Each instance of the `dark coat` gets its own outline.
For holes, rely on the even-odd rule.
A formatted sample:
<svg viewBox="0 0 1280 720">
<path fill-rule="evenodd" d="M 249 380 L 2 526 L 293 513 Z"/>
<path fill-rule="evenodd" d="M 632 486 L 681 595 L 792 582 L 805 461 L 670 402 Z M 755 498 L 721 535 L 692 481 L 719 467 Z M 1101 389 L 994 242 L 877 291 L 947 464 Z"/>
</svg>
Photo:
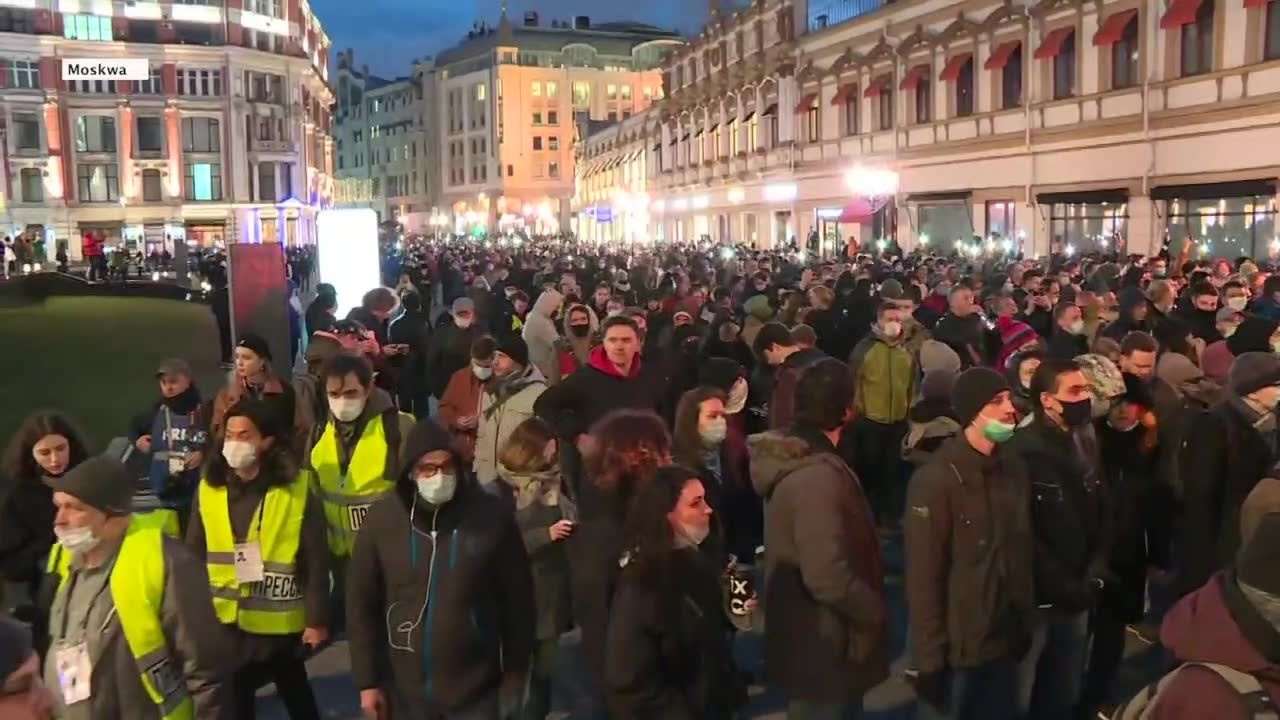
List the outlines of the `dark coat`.
<svg viewBox="0 0 1280 720">
<path fill-rule="evenodd" d="M 654 587 L 631 565 L 623 573 L 609 619 L 604 676 L 610 716 L 616 720 L 730 720 L 745 700 L 745 688 L 734 665 L 730 649 L 731 627 L 726 619 L 718 569 L 695 550 L 674 550 L 660 587 Z"/>
<path fill-rule="evenodd" d="M 470 363 L 471 344 L 477 336 L 475 324 L 465 329 L 459 328 L 452 320 L 450 316 L 445 315 L 446 324 L 433 335 L 425 360 L 426 388 L 433 397 L 441 398 L 453 374 Z"/>
<path fill-rule="evenodd" d="M 409 351 L 407 355 L 401 355 L 390 358 L 389 363 L 395 369 L 398 383 L 397 387 L 401 395 L 411 395 L 427 390 L 427 357 L 429 350 L 430 325 L 428 316 L 420 311 L 407 311 L 388 326 L 389 344 L 406 344 Z"/>
<path fill-rule="evenodd" d="M 948 311 L 937 323 L 932 330 L 933 339 L 944 343 L 950 347 L 960 356 L 962 367 L 966 369 L 975 365 L 974 352 L 978 355 L 979 360 L 985 359 L 986 339 L 986 329 L 977 313 L 961 318 Z"/>
<path fill-rule="evenodd" d="M 1046 357 L 1061 360 L 1071 360 L 1081 355 L 1088 353 L 1088 338 L 1084 335 L 1074 335 L 1055 327 L 1054 331 L 1046 345 Z"/>
<path fill-rule="evenodd" d="M 0 504 L 0 576 L 3 580 L 28 586 L 32 599 L 36 596 L 39 584 L 44 572 L 44 559 L 56 540 L 53 527 L 56 510 L 52 500 L 53 491 L 40 477 L 14 478 L 9 491 Z"/>
<path fill-rule="evenodd" d="M 1147 566 L 1167 567 L 1170 525 L 1165 506 L 1155 500 L 1160 491 L 1156 474 L 1160 448 L 1143 448 L 1147 430 L 1140 425 L 1126 432 L 1117 431 L 1104 421 L 1096 425 L 1111 506 L 1113 535 L 1108 566 L 1117 581 L 1105 585 L 1098 601 L 1118 618 L 1131 624 L 1142 619 Z"/>
</svg>

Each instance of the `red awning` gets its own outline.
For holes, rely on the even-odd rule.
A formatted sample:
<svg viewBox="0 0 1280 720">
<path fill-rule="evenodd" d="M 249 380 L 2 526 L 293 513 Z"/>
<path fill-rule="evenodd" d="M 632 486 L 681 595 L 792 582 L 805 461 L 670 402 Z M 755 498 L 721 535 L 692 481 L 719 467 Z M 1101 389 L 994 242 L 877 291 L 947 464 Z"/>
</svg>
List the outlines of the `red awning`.
<svg viewBox="0 0 1280 720">
<path fill-rule="evenodd" d="M 993 52 L 984 65 L 984 68 L 988 70 L 1002 70 L 1007 64 L 1013 53 L 1021 47 L 1021 40 L 1012 40 L 1001 45 Z"/>
<path fill-rule="evenodd" d="M 963 53 L 954 56 L 949 59 L 939 77 L 941 81 L 954 81 L 958 79 L 964 66 L 972 60 L 972 53 Z"/>
<path fill-rule="evenodd" d="M 1066 40 L 1074 34 L 1074 26 L 1067 26 L 1053 30 L 1045 36 L 1041 45 L 1034 53 L 1034 59 L 1051 59 L 1056 57 L 1060 52 Z"/>
<path fill-rule="evenodd" d="M 1138 15 L 1138 9 L 1130 9 L 1113 14 L 1105 20 L 1093 39 L 1094 46 L 1109 46 L 1117 42 L 1122 38 L 1127 27 Z"/>
<path fill-rule="evenodd" d="M 852 84 L 848 84 L 840 87 L 833 99 L 831 105 L 838 106 L 845 104 L 850 99 L 857 97 L 857 86 Z"/>
<path fill-rule="evenodd" d="M 883 76 L 872 81 L 868 86 L 864 92 L 864 97 L 870 98 L 879 96 L 886 91 L 890 86 L 890 80 L 888 76 Z"/>
<path fill-rule="evenodd" d="M 869 201 L 864 199 L 854 199 L 847 205 L 843 209 L 838 219 L 839 223 L 870 223 L 874 217 L 875 209 Z"/>
<path fill-rule="evenodd" d="M 901 81 L 900 86 L 900 90 L 914 90 L 924 78 L 928 77 L 931 71 L 930 65 L 918 65 L 909 70 Z"/>
<path fill-rule="evenodd" d="M 797 114 L 806 112 L 810 109 L 814 107 L 814 103 L 818 96 L 818 93 L 814 92 L 815 93 L 806 93 L 797 105 L 795 111 Z"/>
<path fill-rule="evenodd" d="M 1160 29 L 1175 29 L 1194 22 L 1202 0 L 1172 0 L 1168 10 L 1160 22 Z"/>
<path fill-rule="evenodd" d="M 1245 8 L 1256 7 L 1266 7 L 1270 0 L 1243 0 L 1243 5 Z"/>
</svg>

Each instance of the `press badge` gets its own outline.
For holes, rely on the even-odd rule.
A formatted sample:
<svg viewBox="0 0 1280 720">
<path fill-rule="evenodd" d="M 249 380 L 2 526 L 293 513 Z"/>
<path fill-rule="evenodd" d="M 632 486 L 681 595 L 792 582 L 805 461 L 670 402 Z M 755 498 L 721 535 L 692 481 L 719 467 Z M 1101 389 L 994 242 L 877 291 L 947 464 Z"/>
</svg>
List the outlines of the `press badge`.
<svg viewBox="0 0 1280 720">
<path fill-rule="evenodd" d="M 261 582 L 264 578 L 264 567 L 260 547 L 256 542 L 235 544 L 235 568 L 237 582 L 241 584 Z"/>
<path fill-rule="evenodd" d="M 186 459 L 184 454 L 170 454 L 168 458 L 168 471 L 171 476 L 175 476 L 183 474 L 186 469 Z"/>
<path fill-rule="evenodd" d="M 87 644 L 82 642 L 75 645 L 57 650 L 55 659 L 58 679 L 63 697 L 64 704 L 68 706 L 87 700 L 91 693 L 90 681 L 92 668 Z"/>
</svg>

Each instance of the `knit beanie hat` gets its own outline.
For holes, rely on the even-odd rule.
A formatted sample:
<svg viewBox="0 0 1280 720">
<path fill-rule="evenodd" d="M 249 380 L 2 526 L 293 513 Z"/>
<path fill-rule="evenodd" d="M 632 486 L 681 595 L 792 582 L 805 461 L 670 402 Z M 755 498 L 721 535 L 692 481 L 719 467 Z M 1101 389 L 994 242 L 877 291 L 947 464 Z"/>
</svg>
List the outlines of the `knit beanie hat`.
<svg viewBox="0 0 1280 720">
<path fill-rule="evenodd" d="M 924 374 L 921 383 L 921 398 L 925 400 L 949 400 L 957 378 L 956 373 L 950 370 L 933 370 Z"/>
<path fill-rule="evenodd" d="M 768 321 L 773 317 L 774 311 L 770 305 L 768 297 L 764 295 L 754 295 L 745 302 L 744 307 L 746 313 L 762 321 Z"/>
<path fill-rule="evenodd" d="M 906 296 L 904 289 L 900 281 L 891 278 L 886 280 L 881 284 L 879 292 L 881 299 L 888 301 L 895 301 L 904 300 Z"/>
<path fill-rule="evenodd" d="M 498 340 L 496 351 L 501 353 L 509 357 L 523 367 L 527 367 L 529 363 L 529 352 L 527 344 L 521 336 L 512 334 L 508 334 Z"/>
<path fill-rule="evenodd" d="M 954 373 L 959 373 L 962 365 L 959 355 L 949 346 L 942 342 L 930 339 L 923 342 L 920 351 L 920 363 L 922 372 L 927 373 L 934 370 L 948 370 Z"/>
<path fill-rule="evenodd" d="M 1280 385 L 1280 356 L 1270 353 L 1248 352 L 1235 358 L 1229 372 L 1229 381 L 1232 392 L 1239 397 L 1244 397 L 1262 388 L 1274 385 Z"/>
<path fill-rule="evenodd" d="M 130 512 L 132 507 L 134 484 L 124 465 L 116 459 L 94 455 L 59 477 L 50 479 L 46 482 L 54 492 L 63 492 L 76 498 L 85 504 L 110 516 L 124 515 Z"/>
<path fill-rule="evenodd" d="M 270 361 L 272 358 L 269 345 L 266 339 L 257 334 L 249 333 L 242 334 L 236 346 L 241 347 L 249 350 L 263 360 Z"/>
<path fill-rule="evenodd" d="M 1035 331 L 1030 325 L 1007 316 L 1002 316 L 997 319 L 996 327 L 1000 334 L 1001 349 L 997 355 L 997 368 L 1005 368 L 1009 358 L 1030 343 L 1038 342 L 1039 337 Z"/>
<path fill-rule="evenodd" d="M 1280 512 L 1269 512 L 1258 521 L 1251 538 L 1244 540 L 1236 559 L 1236 571 L 1238 579 L 1242 584 L 1272 595 L 1280 595 Z"/>
<path fill-rule="evenodd" d="M 1002 375 L 988 368 L 976 367 L 965 371 L 957 377 L 951 393 L 952 406 L 962 427 L 966 427 L 975 419 L 982 409 L 1000 393 L 1011 389 L 1009 383 Z"/>
</svg>

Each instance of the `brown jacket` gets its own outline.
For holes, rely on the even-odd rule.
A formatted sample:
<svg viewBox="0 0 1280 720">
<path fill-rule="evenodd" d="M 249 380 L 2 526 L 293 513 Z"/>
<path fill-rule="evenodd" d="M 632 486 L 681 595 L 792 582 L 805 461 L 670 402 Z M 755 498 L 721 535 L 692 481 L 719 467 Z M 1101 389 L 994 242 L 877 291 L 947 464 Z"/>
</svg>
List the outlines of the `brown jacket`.
<svg viewBox="0 0 1280 720">
<path fill-rule="evenodd" d="M 439 404 L 438 419 L 441 426 L 450 433 L 454 441 L 454 446 L 468 467 L 474 459 L 478 427 L 478 422 L 467 429 L 460 427 L 457 421 L 467 416 L 478 420 L 480 401 L 484 384 L 475 376 L 470 362 L 466 366 L 454 372 L 450 379 Z"/>
<path fill-rule="evenodd" d="M 950 668 L 969 668 L 994 659 L 1020 656 L 1029 641 L 1030 615 L 1034 610 L 1033 539 L 1030 516 L 1029 479 L 1021 462 L 1010 453 L 997 452 L 989 457 L 976 452 L 962 433 L 946 442 L 911 478 L 904 521 L 906 584 L 912 665 L 923 674 Z"/>
<path fill-rule="evenodd" d="M 294 433 L 295 447 L 304 447 L 314 421 L 313 414 L 305 402 L 298 402 L 294 388 L 271 374 L 266 379 L 262 388 L 262 398 L 276 406 L 282 420 L 290 417 Z M 223 432 L 226 412 L 247 393 L 244 383 L 233 372 L 213 401 L 210 423 L 210 438 Z"/>
</svg>

